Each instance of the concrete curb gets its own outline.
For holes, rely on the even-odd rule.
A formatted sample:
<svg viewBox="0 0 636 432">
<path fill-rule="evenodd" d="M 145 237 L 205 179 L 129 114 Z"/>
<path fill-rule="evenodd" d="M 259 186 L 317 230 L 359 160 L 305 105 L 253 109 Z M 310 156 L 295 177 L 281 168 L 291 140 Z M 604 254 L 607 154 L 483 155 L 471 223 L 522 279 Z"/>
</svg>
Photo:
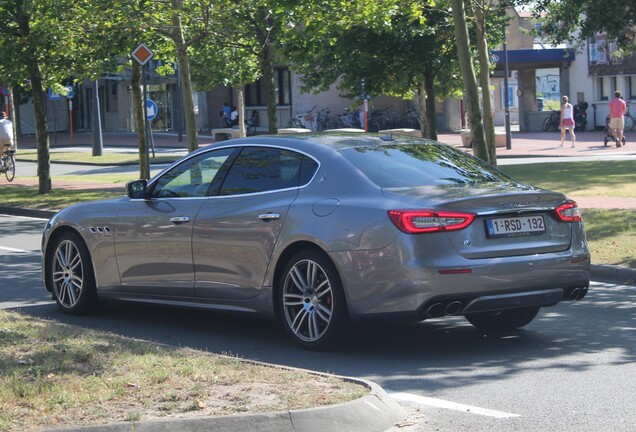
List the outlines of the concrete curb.
<svg viewBox="0 0 636 432">
<path fill-rule="evenodd" d="M 625 267 L 606 265 L 591 265 L 591 279 L 598 281 L 626 285 L 636 285 L 636 269 L 633 269 Z"/>
<path fill-rule="evenodd" d="M 369 394 L 363 397 L 343 404 L 299 410 L 249 415 L 239 415 L 182 419 L 157 420 L 138 422 L 125 422 L 91 426 L 66 428 L 44 429 L 49 432 L 129 432 L 133 430 L 137 432 L 208 432 L 212 431 L 239 432 L 256 430 L 266 432 L 327 432 L 331 431 L 368 432 L 381 432 L 391 427 L 397 421 L 404 417 L 405 413 L 401 406 L 390 397 L 375 383 L 358 379 L 339 377 L 366 386 L 370 390 Z"/>
<path fill-rule="evenodd" d="M 52 210 L 45 210 L 24 208 L 14 207 L 12 206 L 0 205 L 0 213 L 9 215 L 30 217 L 37 218 L 50 219 L 57 212 Z"/>
</svg>

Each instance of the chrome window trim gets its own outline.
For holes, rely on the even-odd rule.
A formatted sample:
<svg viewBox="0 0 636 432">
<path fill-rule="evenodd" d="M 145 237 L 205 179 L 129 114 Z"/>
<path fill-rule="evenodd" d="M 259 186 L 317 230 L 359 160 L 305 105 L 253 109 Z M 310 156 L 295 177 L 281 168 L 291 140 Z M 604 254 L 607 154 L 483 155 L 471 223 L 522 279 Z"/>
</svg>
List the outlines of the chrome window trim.
<svg viewBox="0 0 636 432">
<path fill-rule="evenodd" d="M 249 147 L 268 148 L 280 149 L 296 153 L 310 158 L 316 162 L 318 166 L 313 175 L 305 184 L 290 188 L 278 189 L 268 191 L 218 196 L 190 197 L 166 197 L 138 199 L 131 199 L 128 201 L 148 201 L 171 200 L 196 199 L 225 198 L 260 195 L 284 191 L 299 190 L 306 188 L 314 179 L 320 170 L 322 163 L 311 155 L 303 151 L 283 146 L 278 145 L 238 144 L 233 145 L 226 145 L 203 151 L 189 154 L 186 158 L 180 161 L 179 164 L 184 163 L 193 157 L 216 150 L 221 150 L 227 148 L 245 148 Z M 175 165 L 172 165 L 155 176 L 148 184 L 148 189 L 167 171 Z"/>
</svg>

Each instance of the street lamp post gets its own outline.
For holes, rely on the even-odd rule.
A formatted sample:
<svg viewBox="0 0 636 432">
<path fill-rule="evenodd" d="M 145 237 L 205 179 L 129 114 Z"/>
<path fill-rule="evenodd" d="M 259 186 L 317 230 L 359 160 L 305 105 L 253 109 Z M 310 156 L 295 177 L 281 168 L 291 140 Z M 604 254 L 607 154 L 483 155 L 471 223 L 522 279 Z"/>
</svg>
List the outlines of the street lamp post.
<svg viewBox="0 0 636 432">
<path fill-rule="evenodd" d="M 504 77 L 505 95 L 504 99 L 505 121 L 506 147 L 509 151 L 511 148 L 511 137 L 510 122 L 509 99 L 509 89 L 508 76 L 509 72 L 508 63 L 508 58 L 506 38 L 506 24 L 505 22 L 502 24 L 503 28 L 503 44 L 504 66 Z"/>
</svg>

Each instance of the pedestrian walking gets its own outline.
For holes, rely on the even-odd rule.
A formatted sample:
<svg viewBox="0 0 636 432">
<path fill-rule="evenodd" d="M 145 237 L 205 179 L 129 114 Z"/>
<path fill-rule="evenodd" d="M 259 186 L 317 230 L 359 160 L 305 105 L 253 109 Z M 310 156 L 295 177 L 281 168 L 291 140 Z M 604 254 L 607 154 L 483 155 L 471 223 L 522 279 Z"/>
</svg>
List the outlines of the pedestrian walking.
<svg viewBox="0 0 636 432">
<path fill-rule="evenodd" d="M 626 112 L 626 102 L 622 99 L 622 95 L 620 91 L 614 91 L 614 99 L 611 100 L 609 104 L 610 116 L 609 127 L 612 132 L 615 139 L 616 147 L 620 147 L 623 140 L 624 116 Z"/>
<path fill-rule="evenodd" d="M 573 149 L 575 146 L 575 140 L 576 138 L 574 132 L 575 123 L 574 118 L 574 111 L 573 107 L 569 102 L 569 97 L 564 95 L 562 98 L 561 114 L 560 118 L 561 138 L 561 142 L 560 146 L 563 147 L 565 139 L 566 130 L 569 130 L 570 135 L 571 139 L 571 145 Z"/>
</svg>

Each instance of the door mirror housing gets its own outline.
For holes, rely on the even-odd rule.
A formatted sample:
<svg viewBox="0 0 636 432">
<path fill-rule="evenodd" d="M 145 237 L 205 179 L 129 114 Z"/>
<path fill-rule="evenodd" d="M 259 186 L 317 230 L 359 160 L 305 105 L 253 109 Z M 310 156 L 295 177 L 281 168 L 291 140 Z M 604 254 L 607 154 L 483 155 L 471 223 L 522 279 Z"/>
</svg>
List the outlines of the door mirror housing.
<svg viewBox="0 0 636 432">
<path fill-rule="evenodd" d="M 126 183 L 126 195 L 131 199 L 147 199 L 147 180 L 141 179 L 142 180 L 137 180 Z"/>
</svg>

